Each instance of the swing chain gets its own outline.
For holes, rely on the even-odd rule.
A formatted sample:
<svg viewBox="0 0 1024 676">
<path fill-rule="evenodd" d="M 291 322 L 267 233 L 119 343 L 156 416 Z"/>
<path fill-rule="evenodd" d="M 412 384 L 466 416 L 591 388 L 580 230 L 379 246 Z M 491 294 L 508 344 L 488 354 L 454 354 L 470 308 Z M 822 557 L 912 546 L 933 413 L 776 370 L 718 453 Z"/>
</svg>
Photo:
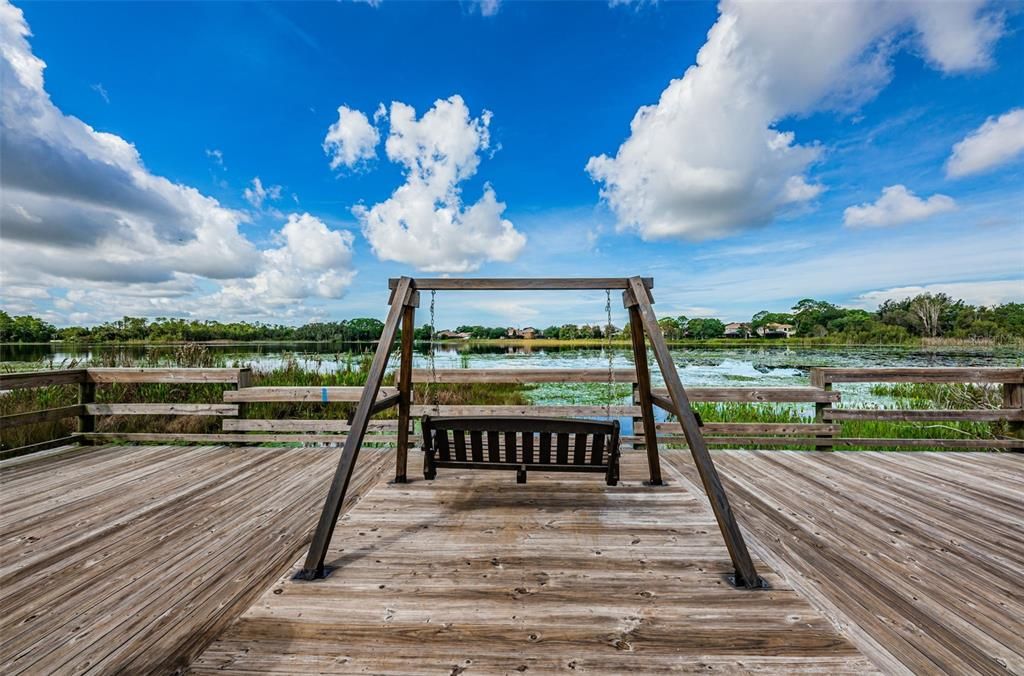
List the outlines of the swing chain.
<svg viewBox="0 0 1024 676">
<path fill-rule="evenodd" d="M 606 414 L 609 419 L 611 418 L 611 411 L 612 401 L 614 397 L 614 377 L 612 347 L 611 328 L 612 324 L 611 313 L 611 289 L 605 289 L 606 295 L 606 301 L 605 308 L 606 312 L 605 339 L 605 350 L 607 359 L 608 375 L 608 385 L 606 395 Z"/>
<path fill-rule="evenodd" d="M 435 390 L 437 377 L 436 373 L 435 338 L 436 327 L 435 322 L 435 311 L 436 289 L 431 289 L 430 312 L 430 328 L 429 349 L 428 356 L 431 374 L 431 379 L 427 389 L 427 404 L 433 406 L 435 415 L 439 414 L 439 409 L 436 399 L 436 394 Z"/>
</svg>

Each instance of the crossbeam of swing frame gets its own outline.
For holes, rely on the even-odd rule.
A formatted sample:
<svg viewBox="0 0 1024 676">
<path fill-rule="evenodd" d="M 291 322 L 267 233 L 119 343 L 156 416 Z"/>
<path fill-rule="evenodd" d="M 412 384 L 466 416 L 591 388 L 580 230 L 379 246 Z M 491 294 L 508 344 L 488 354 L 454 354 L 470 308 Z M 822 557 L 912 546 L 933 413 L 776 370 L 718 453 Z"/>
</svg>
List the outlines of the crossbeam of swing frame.
<svg viewBox="0 0 1024 676">
<path fill-rule="evenodd" d="M 671 401 L 670 412 L 677 416 L 734 566 L 737 586 L 755 588 L 761 585 L 744 540 L 684 389 L 652 307 L 653 278 L 472 278 L 401 278 L 389 280 L 390 307 L 361 398 L 359 402 L 303 568 L 298 577 L 310 580 L 325 576 L 325 559 L 352 473 L 374 406 L 400 322 L 403 328 L 399 380 L 399 396 L 395 401 L 399 407 L 400 430 L 396 460 L 396 482 L 405 482 L 407 468 L 409 415 L 412 392 L 411 367 L 412 363 L 414 315 L 421 290 L 622 290 L 624 306 L 629 310 L 635 362 L 648 376 L 639 383 L 646 430 L 652 430 L 646 442 L 652 484 L 661 484 L 660 465 L 654 426 L 646 420 L 653 420 L 653 404 L 665 407 Z M 649 341 L 669 392 L 669 400 L 654 396 L 647 367 L 645 337 Z M 634 323 L 643 328 L 633 329 Z"/>
</svg>

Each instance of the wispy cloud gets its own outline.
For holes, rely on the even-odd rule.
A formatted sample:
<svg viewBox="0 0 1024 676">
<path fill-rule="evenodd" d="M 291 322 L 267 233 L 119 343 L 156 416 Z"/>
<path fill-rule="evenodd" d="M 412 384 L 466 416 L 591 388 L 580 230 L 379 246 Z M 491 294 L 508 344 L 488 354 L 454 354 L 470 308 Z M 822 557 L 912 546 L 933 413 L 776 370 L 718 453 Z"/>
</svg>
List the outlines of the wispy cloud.
<svg viewBox="0 0 1024 676">
<path fill-rule="evenodd" d="M 108 104 L 110 103 L 110 99 L 107 91 L 102 83 L 97 83 L 90 85 L 90 88 L 102 97 L 104 101 Z"/>
</svg>

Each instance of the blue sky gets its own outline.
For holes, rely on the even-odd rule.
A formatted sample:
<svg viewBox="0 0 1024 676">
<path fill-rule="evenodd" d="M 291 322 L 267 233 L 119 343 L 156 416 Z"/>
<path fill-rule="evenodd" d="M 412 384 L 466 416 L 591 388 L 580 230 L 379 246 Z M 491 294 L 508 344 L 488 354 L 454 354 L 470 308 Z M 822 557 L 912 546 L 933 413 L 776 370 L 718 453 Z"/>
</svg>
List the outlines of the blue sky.
<svg viewBox="0 0 1024 676">
<path fill-rule="evenodd" d="M 25 3 L 3 6 L 3 221 L 0 228 L 0 302 L 8 312 L 40 314 L 56 324 L 100 322 L 127 314 L 296 323 L 385 313 L 386 278 L 399 275 L 562 276 L 654 275 L 658 314 L 745 319 L 760 309 L 784 309 L 806 296 L 872 309 L 883 299 L 932 289 L 984 304 L 1024 299 L 1024 16 L 1017 5 L 985 3 L 844 3 L 757 5 L 741 3 L 406 3 Z M 601 321 L 604 294 L 567 297 L 549 293 L 439 296 L 439 323 L 534 324 Z"/>
</svg>

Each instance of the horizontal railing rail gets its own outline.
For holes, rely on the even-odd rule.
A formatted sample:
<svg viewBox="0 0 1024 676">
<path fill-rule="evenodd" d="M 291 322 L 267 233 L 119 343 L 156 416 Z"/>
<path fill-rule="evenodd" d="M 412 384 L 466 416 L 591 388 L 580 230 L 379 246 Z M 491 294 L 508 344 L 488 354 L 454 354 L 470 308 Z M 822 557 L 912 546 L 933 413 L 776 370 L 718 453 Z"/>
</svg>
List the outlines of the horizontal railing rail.
<svg viewBox="0 0 1024 676">
<path fill-rule="evenodd" d="M 999 367 L 875 368 L 820 368 L 810 368 L 810 387 L 689 387 L 686 392 L 691 402 L 814 405 L 814 422 L 707 422 L 701 429 L 708 444 L 716 447 L 851 448 L 931 448 L 1024 450 L 1024 369 Z M 333 404 L 358 402 L 364 388 L 356 386 L 251 386 L 253 376 L 248 368 L 84 368 L 59 371 L 0 374 L 0 391 L 59 386 L 77 386 L 79 400 L 74 404 L 0 416 L 0 430 L 77 418 L 76 431 L 51 440 L 3 451 L 4 455 L 32 452 L 70 443 L 101 441 L 261 444 L 272 443 L 341 443 L 348 437 L 350 422 L 340 418 L 247 418 L 248 404 L 273 403 Z M 1000 408 L 934 409 L 840 408 L 842 393 L 833 386 L 845 383 L 969 383 L 1003 388 Z M 634 386 L 632 404 L 504 405 L 447 404 L 414 401 L 409 411 L 415 419 L 425 414 L 471 416 L 629 417 L 634 421 L 632 434 L 623 436 L 623 442 L 642 449 L 645 437 L 635 369 L 613 369 L 611 382 Z M 446 385 L 490 383 L 608 383 L 607 369 L 413 369 L 413 382 Z M 1004 423 L 1008 433 L 991 438 L 892 438 L 844 436 L 845 428 L 860 421 Z M 196 403 L 95 402 L 96 386 L 151 383 L 194 385 L 218 383 L 234 387 L 222 391 L 222 401 Z M 221 418 L 221 433 L 187 433 L 170 431 L 96 432 L 96 418 L 100 416 L 215 416 Z M 365 444 L 392 445 L 397 441 L 398 421 L 378 418 L 371 422 Z M 686 445 L 681 424 L 671 420 L 654 424 L 657 441 L 671 447 Z M 387 386 L 379 391 L 375 413 L 385 412 L 397 402 L 397 388 Z M 667 389 L 651 389 L 654 406 L 667 399 Z"/>
</svg>

